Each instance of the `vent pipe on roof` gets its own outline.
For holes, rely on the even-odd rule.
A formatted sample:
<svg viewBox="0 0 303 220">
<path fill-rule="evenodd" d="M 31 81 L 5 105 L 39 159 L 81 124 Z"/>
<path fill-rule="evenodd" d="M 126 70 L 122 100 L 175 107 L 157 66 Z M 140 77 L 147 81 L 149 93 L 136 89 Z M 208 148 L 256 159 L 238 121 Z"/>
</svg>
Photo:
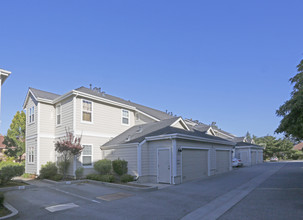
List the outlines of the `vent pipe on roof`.
<svg viewBox="0 0 303 220">
<path fill-rule="evenodd" d="M 92 89 L 92 84 L 89 84 L 91 91 Z"/>
</svg>

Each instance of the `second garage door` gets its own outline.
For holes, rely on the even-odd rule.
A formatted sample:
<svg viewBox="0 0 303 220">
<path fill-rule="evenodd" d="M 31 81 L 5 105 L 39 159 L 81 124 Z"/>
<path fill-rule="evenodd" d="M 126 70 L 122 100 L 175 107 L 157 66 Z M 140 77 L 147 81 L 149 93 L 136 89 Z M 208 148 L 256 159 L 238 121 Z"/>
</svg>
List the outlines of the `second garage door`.
<svg viewBox="0 0 303 220">
<path fill-rule="evenodd" d="M 228 172 L 230 167 L 231 156 L 230 151 L 224 150 L 217 150 L 216 153 L 216 174 L 225 173 L 223 172 Z"/>
<path fill-rule="evenodd" d="M 183 182 L 188 181 L 199 178 L 208 176 L 208 150 L 192 149 L 183 149 L 182 152 L 182 180 Z"/>
</svg>

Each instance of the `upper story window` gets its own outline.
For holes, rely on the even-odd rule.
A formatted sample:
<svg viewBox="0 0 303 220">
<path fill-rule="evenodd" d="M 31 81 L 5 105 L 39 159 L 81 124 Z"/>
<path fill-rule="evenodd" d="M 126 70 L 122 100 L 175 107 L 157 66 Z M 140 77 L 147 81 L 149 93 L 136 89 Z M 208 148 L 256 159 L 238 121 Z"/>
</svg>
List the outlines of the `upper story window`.
<svg viewBox="0 0 303 220">
<path fill-rule="evenodd" d="M 58 104 L 56 107 L 56 123 L 57 127 L 59 125 L 61 125 L 61 115 L 62 109 L 61 104 Z"/>
<path fill-rule="evenodd" d="M 35 110 L 34 106 L 30 108 L 29 111 L 29 123 L 33 123 L 35 120 Z"/>
<path fill-rule="evenodd" d="M 83 100 L 82 101 L 82 121 L 85 122 L 92 122 L 93 107 L 93 103 L 91 101 Z"/>
<path fill-rule="evenodd" d="M 122 109 L 122 124 L 127 125 L 129 125 L 129 111 L 127 110 Z"/>
</svg>

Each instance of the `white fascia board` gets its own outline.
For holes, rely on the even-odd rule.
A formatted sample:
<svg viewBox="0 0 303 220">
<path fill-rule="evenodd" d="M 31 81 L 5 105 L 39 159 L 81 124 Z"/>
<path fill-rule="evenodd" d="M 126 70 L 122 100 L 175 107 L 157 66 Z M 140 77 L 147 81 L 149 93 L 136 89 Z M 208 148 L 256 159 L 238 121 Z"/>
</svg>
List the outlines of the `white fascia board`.
<svg viewBox="0 0 303 220">
<path fill-rule="evenodd" d="M 1 84 L 5 83 L 4 82 L 11 73 L 11 72 L 6 70 L 0 69 Z"/>
<path fill-rule="evenodd" d="M 23 109 L 25 109 L 25 107 L 28 101 L 30 93 L 31 95 L 32 93 L 32 95 L 37 102 L 38 102 L 38 100 L 30 89 L 29 89 L 26 96 L 25 100 L 23 104 Z"/>
<path fill-rule="evenodd" d="M 52 101 L 53 104 L 55 104 L 74 94 L 74 90 L 71 91 L 60 96 L 53 100 Z"/>
<path fill-rule="evenodd" d="M 101 150 L 113 149 L 118 148 L 125 148 L 132 147 L 136 147 L 140 144 L 136 142 L 137 143 L 122 144 L 115 145 L 101 146 L 100 147 Z"/>
<path fill-rule="evenodd" d="M 146 113 L 141 111 L 141 110 L 136 109 L 137 113 L 138 111 L 139 113 L 144 115 L 156 121 L 160 121 L 160 120 Z"/>
<path fill-rule="evenodd" d="M 165 139 L 181 138 L 182 139 L 192 140 L 204 142 L 211 143 L 223 144 L 224 145 L 234 146 L 236 143 L 231 142 L 227 141 L 223 141 L 210 139 L 206 138 L 193 136 L 189 135 L 179 134 L 175 133 L 177 134 L 162 135 L 150 137 L 146 137 L 146 140 L 149 141 Z"/>
<path fill-rule="evenodd" d="M 175 122 L 170 125 L 173 126 L 180 122 L 186 129 L 184 129 L 189 131 L 190 129 L 189 128 L 181 117 L 180 118 L 175 121 Z"/>
<path fill-rule="evenodd" d="M 257 146 L 252 145 L 248 146 L 237 146 L 234 148 L 239 149 L 247 148 L 256 149 L 260 149 L 264 150 L 265 149 L 261 146 L 259 147 Z"/>
</svg>

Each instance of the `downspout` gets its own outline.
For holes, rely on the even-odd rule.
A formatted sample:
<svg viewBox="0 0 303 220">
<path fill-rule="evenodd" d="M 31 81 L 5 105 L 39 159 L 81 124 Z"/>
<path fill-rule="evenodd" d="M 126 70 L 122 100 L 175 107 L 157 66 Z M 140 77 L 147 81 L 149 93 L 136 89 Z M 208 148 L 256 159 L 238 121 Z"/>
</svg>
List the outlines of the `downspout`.
<svg viewBox="0 0 303 220">
<path fill-rule="evenodd" d="M 75 136 L 76 134 L 76 99 L 78 95 L 77 93 L 73 98 L 73 132 Z M 76 168 L 77 162 L 77 156 L 74 156 L 73 161 L 73 174 L 75 178 L 76 176 L 76 172 L 77 166 Z"/>
<path fill-rule="evenodd" d="M 177 175 L 177 154 L 176 139 L 171 139 L 172 141 L 172 181 L 174 185 L 175 183 L 175 178 Z"/>
<path fill-rule="evenodd" d="M 137 178 L 140 178 L 138 177 L 142 176 L 142 144 L 143 146 L 146 142 L 146 140 L 144 140 L 140 143 L 139 144 L 137 148 L 137 164 L 138 174 Z"/>
</svg>

